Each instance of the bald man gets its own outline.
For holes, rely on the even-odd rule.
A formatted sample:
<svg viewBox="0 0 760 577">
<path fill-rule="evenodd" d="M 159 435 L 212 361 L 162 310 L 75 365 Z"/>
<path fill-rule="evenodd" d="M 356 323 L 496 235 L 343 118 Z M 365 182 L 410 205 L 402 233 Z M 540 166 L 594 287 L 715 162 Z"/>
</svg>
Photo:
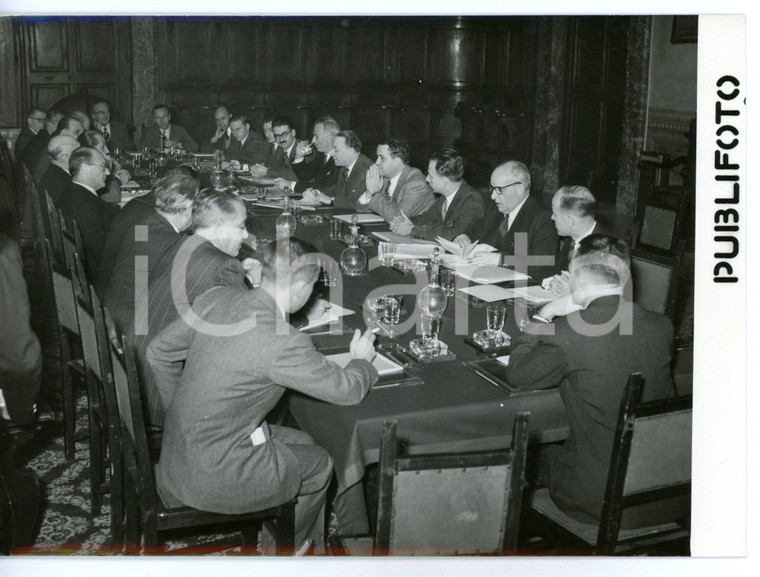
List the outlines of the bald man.
<svg viewBox="0 0 760 577">
<path fill-rule="evenodd" d="M 82 120 L 73 116 L 65 116 L 59 121 L 56 132 L 52 136 L 63 135 L 70 136 L 76 139 L 85 131 L 85 126 Z M 40 155 L 34 166 L 33 173 L 34 181 L 39 185 L 42 177 L 47 170 L 50 164 L 50 156 L 46 153 Z"/>
<path fill-rule="evenodd" d="M 57 205 L 63 192 L 67 189 L 71 182 L 71 176 L 69 170 L 69 160 L 71 155 L 80 145 L 78 140 L 68 135 L 59 135 L 51 138 L 47 147 L 47 152 L 50 159 L 50 165 L 40 180 L 39 187 L 40 192 L 46 191 L 55 204 Z"/>
<path fill-rule="evenodd" d="M 216 126 L 216 130 L 213 136 L 209 139 L 203 141 L 200 146 L 200 152 L 205 153 L 212 153 L 217 150 L 226 151 L 230 144 L 232 138 L 230 124 L 231 114 L 225 106 L 218 106 L 214 112 L 214 121 Z"/>
</svg>

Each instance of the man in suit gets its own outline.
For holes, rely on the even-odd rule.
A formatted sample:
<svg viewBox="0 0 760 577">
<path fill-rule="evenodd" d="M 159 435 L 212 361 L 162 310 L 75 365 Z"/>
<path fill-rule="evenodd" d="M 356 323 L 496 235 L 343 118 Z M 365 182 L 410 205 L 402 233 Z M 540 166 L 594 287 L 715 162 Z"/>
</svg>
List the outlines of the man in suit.
<svg viewBox="0 0 760 577">
<path fill-rule="evenodd" d="M 366 191 L 366 173 L 372 165 L 372 161 L 361 153 L 362 143 L 357 134 L 350 130 L 345 130 L 338 133 L 333 140 L 333 155 L 335 164 L 339 169 L 336 184 L 321 189 L 315 188 L 308 188 L 303 195 L 303 202 L 314 205 L 323 204 L 327 205 L 331 204 L 337 208 L 344 208 L 353 211 L 368 211 L 365 207 L 357 205 L 358 198 Z"/>
<path fill-rule="evenodd" d="M 421 171 L 408 165 L 410 156 L 408 143 L 403 139 L 389 138 L 380 142 L 377 147 L 377 162 L 367 171 L 366 191 L 359 197 L 358 204 L 363 205 L 381 216 L 389 223 L 403 212 L 409 217 L 414 217 L 427 211 L 435 202 L 434 195 Z"/>
<path fill-rule="evenodd" d="M 558 234 L 561 238 L 560 246 L 555 265 L 556 274 L 543 280 L 542 285 L 558 296 L 569 293 L 569 275 L 568 268 L 571 257 L 578 248 L 582 239 L 592 234 L 601 234 L 608 235 L 609 231 L 595 220 L 597 203 L 592 193 L 586 188 L 582 186 L 566 186 L 559 189 L 552 199 L 552 217 Z"/>
<path fill-rule="evenodd" d="M 214 111 L 214 118 L 216 130 L 213 136 L 209 139 L 202 142 L 200 148 L 201 153 L 212 153 L 218 150 L 225 152 L 230 145 L 232 138 L 230 126 L 230 120 L 231 116 L 228 110 L 225 106 L 219 106 Z"/>
<path fill-rule="evenodd" d="M 57 130 L 59 121 L 65 116 L 61 111 L 51 109 L 47 112 L 43 127 L 29 142 L 22 152 L 20 156 L 16 158 L 17 162 L 22 163 L 32 173 L 40 154 L 44 154 L 47 148 L 47 145 L 53 134 Z"/>
<path fill-rule="evenodd" d="M 514 345 L 506 372 L 507 381 L 518 388 L 539 389 L 558 386 L 567 412 L 569 435 L 563 445 L 543 448 L 533 466 L 537 469 L 537 482 L 546 484 L 556 505 L 571 517 L 586 523 L 599 523 L 621 401 L 630 373 L 641 372 L 644 378 L 643 401 L 673 397 L 674 391 L 670 369 L 673 331 L 671 323 L 665 316 L 646 311 L 623 297 L 623 289 L 630 277 L 630 266 L 625 259 L 628 249 L 625 242 L 615 238 L 592 235 L 605 241 L 588 253 L 575 255 L 570 264 L 570 294 L 563 298 L 573 302 L 576 308 L 565 316 L 558 315 L 549 330 L 536 331 L 530 325 Z M 629 528 L 657 523 L 661 514 L 673 515 L 672 509 L 656 502 L 655 507 L 647 506 L 624 513 L 622 527 Z"/>
<path fill-rule="evenodd" d="M 103 248 L 111 221 L 119 208 L 107 205 L 98 195 L 97 190 L 102 188 L 109 173 L 107 158 L 95 148 L 81 147 L 71 154 L 69 168 L 73 181 L 61 197 L 59 207 L 72 231 L 75 223 L 79 226 L 84 246 L 84 255 L 86 274 L 90 283 L 94 283 L 98 276 Z"/>
<path fill-rule="evenodd" d="M 79 140 L 82 145 L 97 149 L 104 155 L 107 161 L 110 174 L 108 176 L 106 180 L 106 185 L 98 191 L 99 196 L 106 202 L 113 205 L 118 205 L 121 201 L 121 186 L 128 183 L 132 177 L 127 170 L 122 168 L 118 162 L 110 153 L 105 137 L 102 132 L 95 130 L 88 130 L 80 135 Z"/>
<path fill-rule="evenodd" d="M 134 143 L 125 124 L 117 120 L 112 119 L 110 105 L 105 101 L 96 101 L 91 107 L 90 114 L 92 125 L 92 129 L 102 133 L 111 154 L 115 155 L 115 151 L 123 152 L 129 150 L 134 150 Z"/>
<path fill-rule="evenodd" d="M 508 161 L 497 167 L 491 175 L 491 198 L 495 204 L 486 207 L 486 215 L 479 233 L 479 240 L 498 249 L 496 253 L 480 253 L 471 259 L 473 263 L 485 266 L 515 266 L 523 272 L 527 271 L 534 279 L 542 279 L 554 271 L 554 258 L 557 251 L 558 240 L 556 230 L 551 220 L 551 213 L 542 206 L 541 202 L 530 194 L 531 176 L 526 165 L 518 161 Z M 472 242 L 468 235 L 463 234 L 453 239 L 462 246 Z"/>
<path fill-rule="evenodd" d="M 36 134 L 43 128 L 46 115 L 44 110 L 35 107 L 29 110 L 27 117 L 27 125 L 23 127 L 14 144 L 14 159 L 19 159 L 23 151 Z"/>
<path fill-rule="evenodd" d="M 263 134 L 268 144 L 267 149 L 266 147 L 267 153 L 265 159 L 264 165 L 269 166 L 272 161 L 274 155 L 278 148 L 277 142 L 274 136 L 272 125 L 273 120 L 278 116 L 270 113 L 264 116 L 262 127 Z"/>
<path fill-rule="evenodd" d="M 198 180 L 180 171 L 171 171 L 154 185 L 155 209 L 144 218 L 135 221 L 133 226 L 134 234 L 125 236 L 116 255 L 104 295 L 104 303 L 123 332 L 134 321 L 136 302 L 148 299 L 148 285 L 156 271 L 166 270 L 171 264 L 182 238 L 180 234 L 190 226 L 192 215 L 192 202 L 198 191 Z"/>
<path fill-rule="evenodd" d="M 443 148 L 434 153 L 429 162 L 427 181 L 434 192 L 440 195 L 433 206 L 425 212 L 411 218 L 402 212 L 391 221 L 391 230 L 398 234 L 431 240 L 441 237 L 451 241 L 461 234 L 474 235 L 482 223 L 484 212 L 484 204 L 481 194 L 463 180 L 464 164 L 461 156 L 454 148 Z"/>
<path fill-rule="evenodd" d="M 125 329 L 127 342 L 135 349 L 138 371 L 144 390 L 148 422 L 154 426 L 163 427 L 165 409 L 148 364 L 146 354 L 148 344 L 163 329 L 177 319 L 184 319 L 189 322 L 196 317 L 194 302 L 202 293 L 215 286 L 227 286 L 240 291 L 247 291 L 245 271 L 240 261 L 235 258 L 244 239 L 248 236 L 245 227 L 247 215 L 244 202 L 232 192 L 205 189 L 195 196 L 192 211 L 192 235 L 183 239 L 172 260 L 163 270 L 155 269 L 148 285 L 148 298 L 137 304 L 134 320 Z"/>
<path fill-rule="evenodd" d="M 246 116 L 242 115 L 234 115 L 230 121 L 230 128 L 233 139 L 228 148 L 226 154 L 227 159 L 238 166 L 248 165 L 250 167 L 264 162 L 266 155 L 266 143 L 263 137 L 257 133 L 250 130 L 250 125 Z"/>
<path fill-rule="evenodd" d="M 252 175 L 256 177 L 282 178 L 289 182 L 299 180 L 293 170 L 292 164 L 295 159 L 297 150 L 296 141 L 296 130 L 292 119 L 286 116 L 278 116 L 273 119 L 272 124 L 273 135 L 278 146 L 268 165 L 256 164 L 251 168 Z"/>
<path fill-rule="evenodd" d="M 51 137 L 59 135 L 71 136 L 76 139 L 85 131 L 84 125 L 79 119 L 72 116 L 65 116 L 59 121 L 57 129 Z M 33 169 L 32 173 L 35 183 L 39 185 L 42 177 L 45 173 L 50 164 L 50 158 L 46 147 L 45 151 L 39 155 Z"/>
<path fill-rule="evenodd" d="M 324 505 L 332 470 L 332 458 L 307 433 L 266 423 L 266 416 L 288 388 L 336 405 L 358 405 L 379 376 L 371 363 L 375 355 L 373 333 L 356 331 L 349 347 L 352 360 L 343 368 L 327 360 L 314 346 L 310 337 L 289 325 L 284 316 L 301 308 L 310 296 L 320 271 L 316 259 L 308 259 L 302 242 L 292 238 L 284 253 L 271 243 L 262 254 L 263 270 L 261 289 L 245 293 L 222 287 L 214 288 L 197 300 L 197 320 L 192 326 L 178 320 L 159 334 L 149 346 L 148 358 L 168 407 L 157 477 L 160 495 L 171 505 L 183 504 L 204 510 L 231 514 L 248 512 L 276 506 L 296 497 L 296 546 L 309 540 L 319 552 L 324 546 Z"/>
<path fill-rule="evenodd" d="M 330 116 L 324 116 L 317 119 L 314 124 L 312 143 L 304 141 L 299 142 L 296 146 L 296 154 L 292 166 L 298 180 L 290 181 L 280 178 L 276 179 L 276 184 L 283 188 L 292 190 L 298 193 L 302 193 L 308 188 L 321 189 L 335 185 L 338 177 L 338 170 L 333 159 L 333 142 L 335 137 L 340 131 L 340 127 L 336 120 Z"/>
<path fill-rule="evenodd" d="M 140 149 L 147 148 L 151 150 L 177 148 L 181 148 L 188 152 L 195 152 L 199 149 L 197 144 L 184 128 L 178 125 L 171 123 L 171 115 L 166 105 L 160 104 L 153 108 L 152 113 L 154 121 L 154 125 L 146 128 L 143 132 L 140 143 Z"/>
<path fill-rule="evenodd" d="M 69 186 L 72 179 L 69 170 L 69 162 L 71 154 L 81 146 L 78 140 L 70 136 L 64 135 L 59 135 L 51 138 L 47 147 L 47 152 L 50 159 L 50 165 L 42 177 L 38 187 L 40 192 L 46 191 L 49 195 L 54 204 L 58 205 L 64 192 Z"/>
</svg>

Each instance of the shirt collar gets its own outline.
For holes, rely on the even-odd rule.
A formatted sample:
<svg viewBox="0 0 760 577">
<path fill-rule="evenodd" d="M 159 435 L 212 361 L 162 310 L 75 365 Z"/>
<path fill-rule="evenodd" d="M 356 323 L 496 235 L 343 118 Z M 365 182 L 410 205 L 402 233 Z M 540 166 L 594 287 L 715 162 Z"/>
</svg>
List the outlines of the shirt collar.
<svg viewBox="0 0 760 577">
<path fill-rule="evenodd" d="M 582 235 L 578 238 L 574 240 L 574 244 L 576 249 L 577 249 L 581 241 L 582 240 L 588 236 L 592 234 L 595 229 L 597 223 L 594 221 L 591 227 Z"/>
<path fill-rule="evenodd" d="M 346 178 L 349 176 L 359 158 L 359 156 L 357 156 L 355 160 L 349 165 L 346 168 Z"/>
<path fill-rule="evenodd" d="M 508 224 L 510 228 L 516 217 L 523 206 L 528 199 L 530 195 L 526 195 L 525 199 L 511 211 L 507 215 L 509 220 Z"/>
<path fill-rule="evenodd" d="M 82 182 L 77 181 L 73 181 L 77 184 L 82 187 L 86 189 L 96 196 L 98 196 L 98 194 L 96 190 L 90 186 Z"/>
<path fill-rule="evenodd" d="M 403 171 L 401 172 L 400 172 L 395 176 L 393 178 L 389 179 L 389 183 L 388 192 L 391 197 L 394 195 L 396 190 L 397 184 L 401 175 Z"/>
</svg>

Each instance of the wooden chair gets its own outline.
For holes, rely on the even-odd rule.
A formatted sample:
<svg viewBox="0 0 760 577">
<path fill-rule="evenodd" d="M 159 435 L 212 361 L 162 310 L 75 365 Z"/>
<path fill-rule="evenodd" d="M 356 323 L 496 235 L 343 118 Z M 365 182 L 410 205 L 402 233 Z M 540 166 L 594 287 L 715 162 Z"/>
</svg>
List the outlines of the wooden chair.
<svg viewBox="0 0 760 577">
<path fill-rule="evenodd" d="M 380 474 L 378 510 L 375 537 L 333 538 L 331 544 L 333 551 L 340 555 L 438 555 L 515 553 L 524 481 L 524 470 L 527 445 L 529 413 L 519 413 L 515 419 L 511 449 L 499 451 L 474 453 L 458 453 L 401 457 L 397 455 L 396 421 L 384 422 L 379 465 Z"/>
<path fill-rule="evenodd" d="M 680 276 L 680 270 L 681 252 L 679 251 L 670 256 L 658 254 L 636 249 L 631 251 L 631 271 L 633 286 L 633 300 L 642 307 L 651 311 L 666 315 L 673 319 L 676 309 Z"/>
<path fill-rule="evenodd" d="M 562 512 L 550 498 L 548 489 L 542 487 L 529 495 L 530 508 L 527 514 L 527 524 L 532 530 L 563 550 L 606 555 L 642 551 L 673 541 L 689 542 L 688 521 L 678 518 L 652 526 L 635 529 L 620 529 L 623 511 L 635 506 L 664 502 L 675 497 L 688 498 L 691 490 L 691 460 L 692 396 L 642 403 L 641 396 L 643 381 L 639 373 L 630 376 L 621 404 L 600 523 L 596 525 L 579 522 Z"/>
<path fill-rule="evenodd" d="M 159 532 L 178 528 L 201 527 L 225 523 L 254 523 L 258 525 L 263 521 L 275 522 L 273 533 L 277 552 L 289 553 L 293 550 L 295 530 L 295 500 L 277 507 L 239 515 L 231 515 L 208 512 L 186 507 L 168 507 L 157 493 L 154 466 L 151 459 L 140 394 L 139 384 L 131 350 L 119 351 L 114 343 L 109 342 L 113 384 L 116 393 L 117 409 L 120 420 L 120 444 L 123 461 L 125 510 L 126 514 L 126 539 L 128 545 L 139 545 L 139 529 L 142 525 L 144 546 L 154 552 L 159 543 L 158 536 Z M 246 527 L 243 531 L 244 538 L 250 535 Z"/>
<path fill-rule="evenodd" d="M 679 241 L 679 234 L 685 214 L 687 197 L 683 195 L 674 206 L 672 202 L 650 200 L 643 209 L 643 214 L 640 220 L 635 220 L 633 224 L 632 239 L 632 247 L 643 249 L 664 254 L 671 254 L 675 251 Z"/>
</svg>

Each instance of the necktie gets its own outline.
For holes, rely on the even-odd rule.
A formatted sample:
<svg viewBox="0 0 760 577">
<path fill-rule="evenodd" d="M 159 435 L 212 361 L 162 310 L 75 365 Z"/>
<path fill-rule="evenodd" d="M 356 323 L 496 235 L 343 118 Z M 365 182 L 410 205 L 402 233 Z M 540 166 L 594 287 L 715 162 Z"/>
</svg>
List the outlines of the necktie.
<svg viewBox="0 0 760 577">
<path fill-rule="evenodd" d="M 385 181 L 384 191 L 385 199 L 387 200 L 391 200 L 390 191 L 389 193 L 390 187 L 390 180 Z"/>
<path fill-rule="evenodd" d="M 507 213 L 499 227 L 499 231 L 501 236 L 506 236 L 509 230 L 509 213 Z"/>
<path fill-rule="evenodd" d="M 441 217 L 442 221 L 444 220 L 448 209 L 448 199 L 444 199 L 441 209 Z"/>
<path fill-rule="evenodd" d="M 102 128 L 102 132 L 104 136 L 106 142 L 108 143 L 110 139 L 110 134 L 107 126 L 103 126 Z"/>
</svg>

